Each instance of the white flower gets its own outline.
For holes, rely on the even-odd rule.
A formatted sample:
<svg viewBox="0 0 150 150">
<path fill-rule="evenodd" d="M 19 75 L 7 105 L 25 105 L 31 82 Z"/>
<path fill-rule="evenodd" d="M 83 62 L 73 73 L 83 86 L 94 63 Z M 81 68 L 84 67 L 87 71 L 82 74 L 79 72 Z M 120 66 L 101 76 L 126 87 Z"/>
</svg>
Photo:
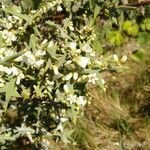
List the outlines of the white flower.
<svg viewBox="0 0 150 150">
<path fill-rule="evenodd" d="M 30 12 L 31 14 L 35 14 L 36 12 L 36 10 L 31 10 Z"/>
<path fill-rule="evenodd" d="M 84 57 L 80 56 L 76 58 L 75 61 L 80 67 L 85 68 L 86 68 L 86 66 L 90 63 L 90 59 L 86 57 Z"/>
<path fill-rule="evenodd" d="M 77 44 L 76 42 L 70 42 L 69 44 L 69 48 L 72 50 L 76 50 Z"/>
<path fill-rule="evenodd" d="M 25 29 L 24 28 L 20 26 L 18 29 L 21 30 Z"/>
<path fill-rule="evenodd" d="M 52 92 L 52 90 L 54 83 L 53 81 L 46 80 L 47 88 L 48 91 L 51 92 Z"/>
<path fill-rule="evenodd" d="M 113 54 L 112 57 L 116 63 L 117 62 L 119 61 L 119 60 L 117 55 L 115 54 Z"/>
<path fill-rule="evenodd" d="M 0 54 L 2 54 L 7 50 L 5 48 L 0 48 Z"/>
<path fill-rule="evenodd" d="M 10 41 L 16 41 L 17 38 L 13 33 L 6 30 L 4 30 L 3 29 L 2 34 L 3 39 L 7 40 L 8 44 L 9 42 Z"/>
<path fill-rule="evenodd" d="M 58 67 L 55 65 L 53 65 L 53 70 L 55 75 L 58 75 L 59 74 Z"/>
<path fill-rule="evenodd" d="M 59 123 L 57 126 L 56 130 L 60 130 L 58 131 L 63 132 L 63 128 L 62 123 Z"/>
<path fill-rule="evenodd" d="M 23 62 L 24 62 L 29 65 L 34 65 L 35 63 L 35 56 L 29 51 L 27 51 L 23 56 L 22 60 L 23 58 Z"/>
<path fill-rule="evenodd" d="M 0 60 L 4 60 L 6 58 L 2 55 L 0 55 Z"/>
<path fill-rule="evenodd" d="M 11 22 L 13 18 L 12 16 L 7 16 L 7 20 L 9 20 Z"/>
<path fill-rule="evenodd" d="M 94 51 L 90 53 L 90 55 L 91 57 L 95 57 L 95 52 Z"/>
<path fill-rule="evenodd" d="M 2 33 L 2 37 L 3 39 L 7 39 L 8 31 L 7 30 L 3 30 Z"/>
<path fill-rule="evenodd" d="M 7 29 L 11 29 L 12 27 L 12 23 L 7 23 L 6 26 Z"/>
<path fill-rule="evenodd" d="M 48 45 L 48 48 L 52 48 L 50 47 L 54 46 L 54 42 L 52 41 L 50 41 Z"/>
<path fill-rule="evenodd" d="M 13 15 L 13 18 L 16 20 L 23 20 L 17 16 Z"/>
<path fill-rule="evenodd" d="M 78 78 L 78 73 L 76 72 L 74 72 L 73 77 L 74 80 L 77 80 Z"/>
<path fill-rule="evenodd" d="M 80 49 L 76 49 L 76 51 L 75 52 L 79 54 L 81 53 L 81 50 Z"/>
<path fill-rule="evenodd" d="M 6 67 L 5 67 L 2 65 L 0 65 L 0 70 L 1 72 L 5 72 L 6 74 L 11 75 L 12 73 L 13 76 L 17 76 L 19 73 L 16 67 L 14 67 L 14 66 L 10 68 Z"/>
<path fill-rule="evenodd" d="M 67 62 L 66 60 L 66 65 L 68 65 L 72 63 L 72 60 L 68 60 Z"/>
<path fill-rule="evenodd" d="M 88 76 L 86 75 L 82 75 L 82 77 L 79 77 L 77 81 L 78 82 L 84 81 L 87 80 Z"/>
<path fill-rule="evenodd" d="M 125 54 L 121 59 L 120 61 L 123 63 L 126 62 L 127 58 L 127 56 Z"/>
<path fill-rule="evenodd" d="M 57 4 L 61 4 L 62 2 L 62 0 L 57 0 L 55 1 Z"/>
<path fill-rule="evenodd" d="M 8 49 L 8 50 L 5 51 L 4 54 L 5 57 L 9 57 L 9 56 L 13 55 L 14 52 L 13 51 Z"/>
<path fill-rule="evenodd" d="M 1 83 L 5 82 L 3 78 L 0 77 L 0 81 Z"/>
<path fill-rule="evenodd" d="M 2 88 L 5 84 L 4 83 L 0 83 L 0 88 Z"/>
<path fill-rule="evenodd" d="M 24 74 L 23 73 L 19 73 L 18 77 L 17 75 L 16 84 L 19 85 L 20 84 L 20 80 L 24 78 Z"/>
<path fill-rule="evenodd" d="M 5 68 L 3 65 L 0 65 L 0 72 L 4 72 Z"/>
<path fill-rule="evenodd" d="M 46 53 L 44 50 L 38 50 L 35 55 L 37 57 L 41 57 L 47 54 Z"/>
<path fill-rule="evenodd" d="M 91 39 L 92 41 L 95 40 L 96 36 L 96 34 L 92 34 Z"/>
<path fill-rule="evenodd" d="M 100 66 L 102 66 L 102 62 L 98 60 L 96 60 L 95 63 Z"/>
<path fill-rule="evenodd" d="M 71 25 L 70 24 L 69 29 L 72 31 L 74 31 L 74 27 Z"/>
<path fill-rule="evenodd" d="M 5 70 L 4 70 L 6 74 L 10 75 L 12 72 L 10 68 L 5 67 Z"/>
<path fill-rule="evenodd" d="M 5 5 L 3 4 L 1 5 L 2 9 L 5 9 Z"/>
<path fill-rule="evenodd" d="M 62 123 L 68 121 L 68 118 L 62 117 L 61 116 L 60 120 Z"/>
<path fill-rule="evenodd" d="M 82 75 L 81 79 L 84 80 L 86 80 L 88 76 L 86 75 Z"/>
<path fill-rule="evenodd" d="M 72 104 L 77 102 L 77 95 L 69 94 L 67 98 L 67 101 L 71 104 Z"/>
<path fill-rule="evenodd" d="M 103 79 L 101 79 L 102 84 L 104 85 L 105 84 L 105 80 Z"/>
<path fill-rule="evenodd" d="M 92 52 L 92 49 L 90 45 L 88 44 L 83 44 L 85 45 L 81 48 L 82 50 L 83 51 L 88 53 Z"/>
<path fill-rule="evenodd" d="M 36 60 L 34 66 L 37 68 L 41 67 L 44 63 L 44 60 L 38 60 L 37 62 Z"/>
<path fill-rule="evenodd" d="M 21 62 L 22 60 L 22 56 L 17 57 L 14 61 L 17 62 Z"/>
<path fill-rule="evenodd" d="M 66 83 L 63 87 L 63 88 L 65 92 L 65 93 L 69 93 L 69 88 L 67 84 Z"/>
<path fill-rule="evenodd" d="M 91 73 L 93 74 L 89 74 L 88 77 L 88 82 L 94 84 L 96 83 L 96 80 L 98 80 L 96 73 Z"/>
<path fill-rule="evenodd" d="M 13 66 L 12 68 L 9 68 L 2 65 L 0 65 L 0 70 L 1 72 L 5 72 L 6 74 L 11 75 L 12 73 L 13 76 L 17 76 L 18 75 L 18 71 L 16 67 Z"/>
<path fill-rule="evenodd" d="M 83 96 L 79 96 L 77 102 L 78 105 L 85 106 L 87 102 L 85 98 Z"/>
<path fill-rule="evenodd" d="M 17 76 L 19 73 L 16 67 L 12 66 L 14 67 L 10 68 L 11 71 L 13 76 Z"/>
<path fill-rule="evenodd" d="M 46 80 L 46 84 L 49 85 L 54 85 L 54 81 L 52 81 Z"/>
<path fill-rule="evenodd" d="M 57 12 L 61 12 L 63 9 L 59 4 L 57 7 Z"/>
<path fill-rule="evenodd" d="M 13 15 L 14 20 L 13 23 L 17 23 L 16 22 L 20 25 L 22 24 L 23 20 L 24 19 L 22 19 L 17 16 Z"/>
<path fill-rule="evenodd" d="M 47 43 L 48 40 L 46 39 L 45 38 L 42 42 L 43 45 Z"/>
<path fill-rule="evenodd" d="M 65 78 L 66 81 L 69 81 L 72 77 L 73 76 L 72 73 L 70 73 L 66 75 Z"/>
</svg>

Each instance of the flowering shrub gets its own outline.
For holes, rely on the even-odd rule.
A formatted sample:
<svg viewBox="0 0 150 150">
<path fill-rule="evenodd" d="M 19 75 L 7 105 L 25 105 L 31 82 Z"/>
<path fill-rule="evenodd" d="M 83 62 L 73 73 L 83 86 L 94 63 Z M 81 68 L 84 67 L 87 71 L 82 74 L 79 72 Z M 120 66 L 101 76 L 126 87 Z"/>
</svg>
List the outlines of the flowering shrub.
<svg viewBox="0 0 150 150">
<path fill-rule="evenodd" d="M 76 124 L 76 121 L 81 112 L 81 108 L 86 105 L 88 100 L 86 96 L 87 88 L 87 84 L 98 84 L 104 92 L 106 89 L 105 81 L 101 78 L 100 73 L 103 71 L 112 71 L 117 70 L 126 59 L 125 57 L 120 60 L 116 54 L 109 56 L 111 55 L 105 57 L 96 53 L 93 49 L 93 42 L 95 38 L 95 34 L 93 29 L 89 22 L 84 6 L 88 4 L 86 0 L 82 2 L 69 0 L 63 1 L 59 0 L 47 2 L 42 1 L 38 4 L 27 7 L 24 0 L 21 4 L 15 3 L 16 4 L 1 2 L 0 29 L 0 98 L 0 117 L 0 145 L 7 146 L 11 145 L 19 139 L 26 139 L 26 142 L 33 143 L 38 147 L 41 142 L 41 146 L 48 144 L 46 139 L 53 138 L 56 140 L 61 140 L 66 143 L 71 141 L 70 135 L 73 131 L 68 132 L 65 128 L 66 122 L 70 121 Z"/>
</svg>

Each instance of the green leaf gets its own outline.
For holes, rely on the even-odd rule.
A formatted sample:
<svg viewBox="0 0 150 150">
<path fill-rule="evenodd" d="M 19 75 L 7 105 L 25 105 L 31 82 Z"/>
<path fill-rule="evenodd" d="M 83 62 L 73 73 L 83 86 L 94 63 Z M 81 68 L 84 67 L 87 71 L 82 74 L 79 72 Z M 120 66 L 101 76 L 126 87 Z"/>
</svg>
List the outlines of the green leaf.
<svg viewBox="0 0 150 150">
<path fill-rule="evenodd" d="M 100 12 L 100 8 L 101 10 L 100 6 L 96 5 L 94 11 L 94 21 L 95 21 Z"/>
<path fill-rule="evenodd" d="M 3 39 L 1 33 L 0 35 L 0 47 L 3 47 L 4 45 Z"/>
<path fill-rule="evenodd" d="M 34 8 L 34 1 L 32 0 L 21 0 L 20 4 L 21 2 L 21 6 L 23 13 L 27 13 Z M 36 0 L 36 1 L 37 1 L 38 0 Z"/>
<path fill-rule="evenodd" d="M 132 59 L 136 60 L 134 61 L 139 61 L 139 62 L 144 60 L 145 56 L 145 54 L 143 50 L 138 50 L 136 51 L 131 55 Z"/>
<path fill-rule="evenodd" d="M 49 57 L 57 60 L 56 56 L 56 52 L 58 48 L 58 46 L 57 45 L 53 45 L 53 46 L 49 48 L 48 46 L 47 49 L 47 53 L 49 56 Z"/>
<path fill-rule="evenodd" d="M 70 130 L 72 129 L 65 129 L 63 133 L 61 134 L 61 138 L 64 143 L 68 143 L 68 140 L 71 139 L 72 139 L 71 136 L 75 130 L 75 129 Z"/>
<path fill-rule="evenodd" d="M 75 126 L 77 122 L 77 118 L 79 117 L 79 113 L 80 112 L 76 111 L 76 106 L 74 105 L 73 104 L 69 110 L 68 109 L 66 114 L 68 115 L 66 116 L 69 117 L 71 121 Z"/>
<path fill-rule="evenodd" d="M 1 0 L 2 3 L 6 5 L 12 5 L 12 0 Z"/>
<path fill-rule="evenodd" d="M 16 89 L 16 88 L 15 84 L 16 80 L 17 79 L 13 78 L 8 82 L 7 82 L 5 86 L 1 88 L 0 89 L 0 93 L 5 93 L 6 95 L 6 102 L 4 108 L 6 109 L 10 99 L 11 99 L 12 95 L 14 97 L 19 97 L 20 96 Z"/>
<path fill-rule="evenodd" d="M 63 66 L 64 62 L 65 64 L 67 54 L 66 53 L 60 57 L 59 60 L 58 64 L 57 65 L 58 68 L 62 66 Z M 58 55 L 58 57 L 59 57 L 59 56 Z"/>
<path fill-rule="evenodd" d="M 51 69 L 51 66 L 52 62 L 50 58 L 49 58 L 47 62 L 45 67 L 45 71 L 47 71 L 50 67 Z"/>
<path fill-rule="evenodd" d="M 15 59 L 22 55 L 26 52 L 26 50 L 22 50 L 22 51 L 15 53 L 11 56 L 7 57 L 4 61 L 4 62 L 9 63 L 10 63 Z"/>
<path fill-rule="evenodd" d="M 23 19 L 30 24 L 32 23 L 32 18 L 30 16 L 23 14 L 19 13 L 20 10 L 19 7 L 15 6 L 10 6 L 8 7 L 7 7 L 3 9 L 4 11 L 16 16 L 17 16 L 22 19 Z"/>
<path fill-rule="evenodd" d="M 116 31 L 112 31 L 108 32 L 108 34 L 106 36 L 107 39 L 110 44 L 114 46 L 120 46 L 123 42 L 123 38 L 120 32 Z"/>
<path fill-rule="evenodd" d="M 17 53 L 12 54 L 14 55 L 8 57 L 1 61 L 0 59 L 0 65 L 10 66 L 14 59 L 15 59 L 22 55 L 27 51 L 25 50 L 21 51 Z"/>
<path fill-rule="evenodd" d="M 92 11 L 95 5 L 95 0 L 89 0 L 90 11 L 91 9 Z"/>
<path fill-rule="evenodd" d="M 33 51 L 36 51 L 38 46 L 38 40 L 39 40 L 36 36 L 32 34 L 30 37 L 30 45 L 29 43 L 30 47 L 30 49 L 31 47 Z"/>
<path fill-rule="evenodd" d="M 144 45 L 149 43 L 150 39 L 150 34 L 146 32 L 141 32 L 141 34 L 140 32 L 137 40 L 139 44 Z"/>
<path fill-rule="evenodd" d="M 58 25 L 53 22 L 49 20 L 45 22 L 47 23 L 46 24 L 50 26 L 55 27 L 55 26 L 58 27 L 60 25 Z"/>
</svg>

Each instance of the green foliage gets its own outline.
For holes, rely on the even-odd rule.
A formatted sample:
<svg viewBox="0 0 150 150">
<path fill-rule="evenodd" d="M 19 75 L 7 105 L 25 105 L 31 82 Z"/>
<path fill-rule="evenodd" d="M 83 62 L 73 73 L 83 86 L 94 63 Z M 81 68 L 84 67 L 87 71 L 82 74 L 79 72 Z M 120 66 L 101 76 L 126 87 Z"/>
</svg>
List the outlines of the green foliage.
<svg viewBox="0 0 150 150">
<path fill-rule="evenodd" d="M 141 45 L 144 45 L 149 43 L 150 38 L 150 34 L 146 32 L 143 32 L 139 33 L 138 39 L 138 43 Z"/>
<path fill-rule="evenodd" d="M 2 132 L 0 132 L 0 145 L 7 147 L 17 145 L 18 140 L 24 140 L 39 149 L 48 149 L 50 145 L 47 139 L 52 139 L 56 141 L 62 141 L 66 143 L 74 142 L 72 134 L 76 131 L 68 125 L 70 122 L 75 125 L 78 124 L 83 108 L 88 102 L 87 92 L 89 84 L 97 84 L 101 90 L 106 91 L 107 87 L 105 81 L 100 74 L 103 72 L 118 72 L 123 69 L 122 65 L 127 59 L 126 55 L 122 57 L 115 54 L 106 53 L 112 48 L 121 47 L 124 43 L 125 39 L 138 37 L 138 43 L 142 45 L 148 41 L 149 37 L 148 19 L 142 19 L 140 25 L 134 16 L 132 20 L 133 12 L 128 12 L 124 18 L 124 12 L 118 9 L 119 0 L 111 0 L 107 1 L 101 0 L 86 0 L 80 1 L 66 0 L 62 1 L 30 0 L 14 1 L 14 3 L 8 0 L 4 0 L 0 2 L 1 7 L 0 22 L 0 109 L 0 118 L 1 116 L 0 128 Z M 144 52 L 139 50 L 133 53 L 132 58 L 138 60 L 144 59 Z M 126 130 L 123 123 L 121 126 L 122 130 Z"/>
<path fill-rule="evenodd" d="M 135 51 L 132 55 L 132 58 L 137 61 L 139 61 L 139 62 L 144 60 L 145 56 L 145 52 L 142 50 L 137 50 L 139 51 Z"/>
<path fill-rule="evenodd" d="M 15 149 L 15 144 L 19 140 L 23 141 L 24 140 L 39 149 L 43 147 L 45 141 L 45 136 L 49 139 L 53 139 L 57 141 L 61 140 L 65 143 L 73 142 L 71 135 L 74 131 L 74 129 L 66 128 L 69 121 L 77 125 L 77 120 L 82 113 L 82 109 L 86 104 L 88 100 L 86 96 L 88 84 L 98 84 L 102 90 L 106 90 L 105 80 L 100 76 L 101 72 L 116 70 L 121 68 L 122 64 L 116 55 L 109 55 L 105 57 L 97 53 L 93 50 L 96 35 L 92 25 L 96 22 L 98 16 L 101 9 L 100 4 L 104 1 L 94 2 L 90 3 L 91 12 L 88 15 L 89 6 L 87 1 L 81 2 L 69 0 L 61 1 L 32 1 L 24 0 L 19 2 L 1 1 L 2 14 L 0 18 L 0 71 L 1 122 L 0 127 L 2 131 L 0 137 L 1 135 L 0 145 L 1 145 L 7 148 L 11 146 Z M 121 35 L 116 33 L 115 45 L 119 45 L 122 43 L 120 39 Z M 110 2 L 107 8 L 111 7 Z"/>
<path fill-rule="evenodd" d="M 150 31 L 150 18 L 145 18 L 142 23 L 141 25 L 141 29 L 144 31 Z"/>
<path fill-rule="evenodd" d="M 123 42 L 123 38 L 121 34 L 117 31 L 111 31 L 106 35 L 109 43 L 114 46 L 120 46 Z"/>
<path fill-rule="evenodd" d="M 131 21 L 128 20 L 124 22 L 123 25 L 123 31 L 124 31 L 129 35 L 135 37 L 138 35 L 139 31 L 139 26 Z"/>
<path fill-rule="evenodd" d="M 5 96 L 6 94 L 6 99 L 7 103 L 5 103 L 6 105 L 4 108 L 6 109 L 10 99 L 11 99 L 12 96 L 16 98 L 20 96 L 19 95 L 17 91 L 16 92 L 15 81 L 16 81 L 13 77 L 12 80 L 11 78 L 9 82 L 4 85 L 6 86 L 4 86 L 0 89 L 0 93 L 6 92 Z"/>
</svg>

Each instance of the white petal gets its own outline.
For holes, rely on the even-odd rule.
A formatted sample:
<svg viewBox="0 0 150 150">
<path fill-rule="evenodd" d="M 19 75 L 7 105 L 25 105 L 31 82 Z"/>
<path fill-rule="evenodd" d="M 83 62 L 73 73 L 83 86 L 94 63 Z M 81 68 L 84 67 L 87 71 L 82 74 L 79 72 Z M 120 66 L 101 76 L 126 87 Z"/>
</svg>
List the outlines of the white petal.
<svg viewBox="0 0 150 150">
<path fill-rule="evenodd" d="M 65 93 L 69 93 L 69 89 L 67 84 L 66 83 L 63 87 L 63 88 L 65 92 Z"/>
<path fill-rule="evenodd" d="M 117 55 L 115 54 L 112 55 L 112 56 L 115 62 L 116 61 L 117 62 L 119 60 Z"/>
<path fill-rule="evenodd" d="M 66 75 L 65 80 L 67 81 L 71 79 L 72 77 L 72 73 L 68 73 L 70 74 Z"/>
<path fill-rule="evenodd" d="M 77 43 L 75 42 L 71 42 L 69 45 L 69 46 L 71 50 L 75 50 L 77 45 Z"/>
<path fill-rule="evenodd" d="M 78 79 L 78 73 L 76 71 L 73 75 L 73 79 L 76 80 Z"/>
<path fill-rule="evenodd" d="M 53 67 L 54 73 L 55 75 L 59 75 L 58 67 L 55 65 Z"/>
<path fill-rule="evenodd" d="M 90 59 L 86 57 L 79 57 L 75 60 L 77 64 L 83 68 L 87 68 L 85 67 L 90 63 Z"/>
<path fill-rule="evenodd" d="M 121 59 L 120 61 L 123 63 L 126 62 L 127 58 L 127 56 L 125 54 Z"/>
</svg>

